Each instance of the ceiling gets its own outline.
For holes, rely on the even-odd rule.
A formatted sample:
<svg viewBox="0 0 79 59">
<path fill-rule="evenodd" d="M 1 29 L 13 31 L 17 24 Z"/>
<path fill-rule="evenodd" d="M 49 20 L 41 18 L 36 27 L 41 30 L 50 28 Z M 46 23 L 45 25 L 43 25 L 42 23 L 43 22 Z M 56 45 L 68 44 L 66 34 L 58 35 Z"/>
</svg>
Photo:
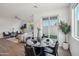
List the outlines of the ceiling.
<svg viewBox="0 0 79 59">
<path fill-rule="evenodd" d="M 54 10 L 52 9 L 57 9 L 65 7 L 68 7 L 70 5 L 67 3 L 0 3 L 0 17 L 5 17 L 6 18 L 11 17 L 18 16 L 24 19 L 27 18 L 27 17 L 37 13 L 41 13 L 47 11 Z"/>
</svg>

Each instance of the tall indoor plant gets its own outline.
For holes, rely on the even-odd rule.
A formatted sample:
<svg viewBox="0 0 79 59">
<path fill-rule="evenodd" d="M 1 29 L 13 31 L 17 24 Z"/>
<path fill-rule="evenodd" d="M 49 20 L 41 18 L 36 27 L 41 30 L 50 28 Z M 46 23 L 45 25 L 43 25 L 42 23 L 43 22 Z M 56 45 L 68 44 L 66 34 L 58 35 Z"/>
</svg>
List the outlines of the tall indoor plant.
<svg viewBox="0 0 79 59">
<path fill-rule="evenodd" d="M 67 44 L 68 46 L 68 42 L 66 40 L 66 36 L 70 31 L 70 25 L 68 25 L 68 24 L 61 21 L 60 24 L 60 28 L 65 35 L 65 39 L 64 44 Z"/>
</svg>

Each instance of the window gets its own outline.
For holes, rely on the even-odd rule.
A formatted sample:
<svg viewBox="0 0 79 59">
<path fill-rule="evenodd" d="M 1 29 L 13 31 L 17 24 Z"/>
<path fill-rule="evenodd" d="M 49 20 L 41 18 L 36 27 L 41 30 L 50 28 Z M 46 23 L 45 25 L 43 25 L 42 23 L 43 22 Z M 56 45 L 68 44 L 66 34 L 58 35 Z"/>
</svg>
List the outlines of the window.
<svg viewBox="0 0 79 59">
<path fill-rule="evenodd" d="M 56 16 L 54 17 L 50 17 L 50 25 L 52 25 L 52 26 L 56 24 L 57 22 L 57 17 Z"/>
<path fill-rule="evenodd" d="M 75 39 L 79 40 L 79 4 L 74 4 L 74 7 L 72 11 L 72 35 Z"/>
<path fill-rule="evenodd" d="M 47 18 L 43 18 L 43 26 L 48 26 L 49 22 L 48 16 Z"/>
<path fill-rule="evenodd" d="M 77 31 L 76 34 L 79 38 L 79 4 L 77 4 L 75 8 L 75 21 L 77 30 L 76 28 Z"/>
<path fill-rule="evenodd" d="M 57 26 L 56 28 L 57 20 L 57 16 L 53 16 L 49 17 L 44 17 L 43 20 L 43 34 L 48 35 L 55 35 L 56 34 L 57 36 Z"/>
<path fill-rule="evenodd" d="M 48 35 L 48 31 L 49 23 L 49 18 L 47 17 L 45 18 L 43 18 L 43 24 L 42 22 L 43 26 L 43 34 L 44 34 Z"/>
</svg>

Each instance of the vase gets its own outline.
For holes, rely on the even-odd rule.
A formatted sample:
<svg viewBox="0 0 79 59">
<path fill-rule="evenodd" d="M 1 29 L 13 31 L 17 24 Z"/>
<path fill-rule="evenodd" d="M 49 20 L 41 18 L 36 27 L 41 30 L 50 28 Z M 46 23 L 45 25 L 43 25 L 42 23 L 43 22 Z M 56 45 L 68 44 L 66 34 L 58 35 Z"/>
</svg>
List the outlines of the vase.
<svg viewBox="0 0 79 59">
<path fill-rule="evenodd" d="M 69 44 L 67 43 L 63 43 L 63 48 L 64 50 L 68 50 L 69 46 Z"/>
</svg>

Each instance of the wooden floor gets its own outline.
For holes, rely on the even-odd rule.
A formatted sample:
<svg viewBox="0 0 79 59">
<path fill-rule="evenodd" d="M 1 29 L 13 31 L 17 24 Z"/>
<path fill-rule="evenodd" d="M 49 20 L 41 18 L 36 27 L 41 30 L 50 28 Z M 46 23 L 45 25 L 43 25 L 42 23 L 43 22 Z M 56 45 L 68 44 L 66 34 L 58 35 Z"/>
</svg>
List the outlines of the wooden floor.
<svg viewBox="0 0 79 59">
<path fill-rule="evenodd" d="M 7 55 L 10 56 L 24 56 L 25 54 L 24 53 L 24 49 L 23 45 L 16 43 L 10 41 L 5 39 L 0 39 L 0 55 L 7 56 Z"/>
<path fill-rule="evenodd" d="M 0 56 L 25 56 L 24 49 L 24 45 L 19 43 L 15 43 L 11 41 L 4 39 L 0 39 Z M 70 56 L 70 52 L 66 50 L 65 50 L 61 47 L 59 47 L 58 50 L 58 56 Z"/>
<path fill-rule="evenodd" d="M 58 56 L 71 56 L 70 51 L 69 50 L 65 50 L 61 47 L 59 47 L 58 50 Z"/>
</svg>

